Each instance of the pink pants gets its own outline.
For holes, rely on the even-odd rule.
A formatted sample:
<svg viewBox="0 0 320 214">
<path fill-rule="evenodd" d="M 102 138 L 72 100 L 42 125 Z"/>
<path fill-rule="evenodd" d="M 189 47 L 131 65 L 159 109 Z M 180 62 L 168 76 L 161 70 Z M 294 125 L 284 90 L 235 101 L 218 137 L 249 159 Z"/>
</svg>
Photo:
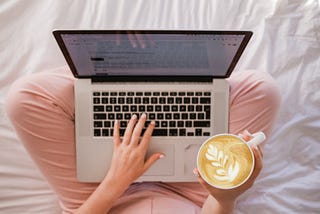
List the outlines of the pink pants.
<svg viewBox="0 0 320 214">
<path fill-rule="evenodd" d="M 66 213 L 71 212 L 81 205 L 95 189 L 98 184 L 78 182 L 76 178 L 74 127 L 74 79 L 67 68 L 60 68 L 52 71 L 32 74 L 22 78 L 13 84 L 7 98 L 6 109 L 18 135 L 29 153 L 59 198 L 62 209 Z M 280 100 L 278 89 L 273 79 L 266 73 L 255 71 L 245 71 L 235 73 L 228 79 L 231 87 L 230 98 L 230 118 L 229 125 L 230 133 L 238 133 L 246 129 L 252 132 L 263 131 L 269 136 L 279 106 Z M 118 201 L 109 213 L 170 213 L 174 212 L 185 213 L 198 213 L 208 194 L 198 183 L 178 183 L 145 182 L 141 183 L 134 183 Z"/>
</svg>

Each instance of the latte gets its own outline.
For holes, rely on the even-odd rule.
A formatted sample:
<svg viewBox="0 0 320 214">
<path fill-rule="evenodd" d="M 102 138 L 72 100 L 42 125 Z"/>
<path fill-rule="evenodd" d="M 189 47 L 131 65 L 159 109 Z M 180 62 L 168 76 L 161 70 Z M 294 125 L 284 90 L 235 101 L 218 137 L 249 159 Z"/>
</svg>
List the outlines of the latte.
<svg viewBox="0 0 320 214">
<path fill-rule="evenodd" d="M 227 189 L 236 187 L 244 183 L 251 174 L 254 164 L 254 159 L 253 154 L 249 147 L 243 140 L 236 136 L 232 135 L 217 135 L 206 142 L 202 146 L 199 151 L 198 156 L 198 166 L 201 176 L 211 185 L 219 188 L 223 188 Z"/>
</svg>

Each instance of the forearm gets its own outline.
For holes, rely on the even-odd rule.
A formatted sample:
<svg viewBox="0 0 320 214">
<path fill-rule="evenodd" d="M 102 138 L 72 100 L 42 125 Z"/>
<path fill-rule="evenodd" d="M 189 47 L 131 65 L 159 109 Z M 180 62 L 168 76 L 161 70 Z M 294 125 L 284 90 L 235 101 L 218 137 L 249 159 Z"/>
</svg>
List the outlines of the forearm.
<svg viewBox="0 0 320 214">
<path fill-rule="evenodd" d="M 235 201 L 221 202 L 217 201 L 215 198 L 210 195 L 209 195 L 204 204 L 202 208 L 202 210 L 201 214 L 232 214 L 234 210 L 235 205 Z"/>
<path fill-rule="evenodd" d="M 77 214 L 81 214 L 83 213 L 88 214 L 92 213 L 97 214 L 106 214 L 111 208 L 115 202 L 124 192 L 127 188 L 128 187 L 125 183 L 125 185 L 120 185 L 119 182 L 118 182 L 113 179 L 109 179 L 107 176 L 85 202 L 76 212 Z"/>
</svg>

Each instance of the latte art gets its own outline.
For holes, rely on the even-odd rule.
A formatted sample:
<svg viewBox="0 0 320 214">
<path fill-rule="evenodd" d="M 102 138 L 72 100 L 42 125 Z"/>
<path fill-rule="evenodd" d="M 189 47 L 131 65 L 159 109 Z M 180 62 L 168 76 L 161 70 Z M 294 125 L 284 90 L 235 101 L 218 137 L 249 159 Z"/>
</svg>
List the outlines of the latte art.
<svg viewBox="0 0 320 214">
<path fill-rule="evenodd" d="M 204 176 L 205 180 L 215 186 L 222 188 L 230 188 L 239 185 L 245 181 L 250 174 L 253 167 L 253 159 L 252 154 L 249 148 L 246 144 L 236 137 L 227 135 L 225 136 L 219 136 L 212 139 L 203 146 L 199 154 L 199 158 L 198 162 L 200 166 L 200 173 Z"/>
<path fill-rule="evenodd" d="M 209 162 L 210 161 L 211 161 L 211 165 L 215 168 L 211 169 L 216 171 L 215 172 L 212 176 L 217 180 L 218 180 L 222 182 L 224 181 L 229 182 L 233 182 L 234 180 L 237 176 L 239 172 L 240 168 L 239 163 L 236 159 L 233 154 L 227 154 L 226 152 L 220 151 L 219 150 L 215 145 L 209 144 L 209 149 L 208 147 L 207 152 L 205 155 Z"/>
</svg>

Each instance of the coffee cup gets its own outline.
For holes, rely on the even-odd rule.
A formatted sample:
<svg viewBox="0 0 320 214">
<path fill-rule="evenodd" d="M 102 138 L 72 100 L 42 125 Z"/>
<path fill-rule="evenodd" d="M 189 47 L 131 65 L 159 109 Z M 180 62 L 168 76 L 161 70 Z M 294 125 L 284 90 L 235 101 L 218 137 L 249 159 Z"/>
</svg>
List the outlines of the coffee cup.
<svg viewBox="0 0 320 214">
<path fill-rule="evenodd" d="M 252 135 L 252 139 L 247 142 L 239 136 L 231 134 L 219 134 L 211 137 L 202 144 L 198 152 L 197 159 L 197 167 L 202 178 L 211 186 L 222 189 L 230 189 L 238 187 L 247 181 L 253 172 L 255 161 L 254 155 L 251 146 L 253 145 L 257 146 L 266 139 L 266 138 L 263 132 L 259 132 Z"/>
</svg>

